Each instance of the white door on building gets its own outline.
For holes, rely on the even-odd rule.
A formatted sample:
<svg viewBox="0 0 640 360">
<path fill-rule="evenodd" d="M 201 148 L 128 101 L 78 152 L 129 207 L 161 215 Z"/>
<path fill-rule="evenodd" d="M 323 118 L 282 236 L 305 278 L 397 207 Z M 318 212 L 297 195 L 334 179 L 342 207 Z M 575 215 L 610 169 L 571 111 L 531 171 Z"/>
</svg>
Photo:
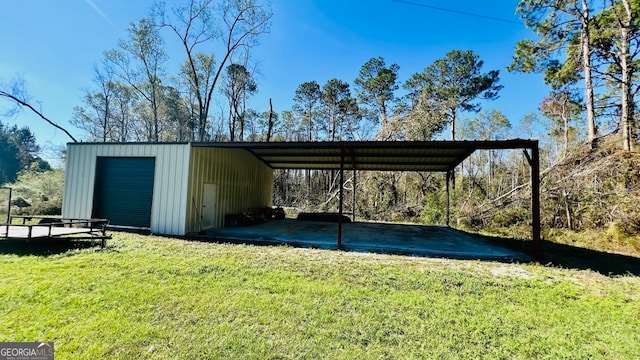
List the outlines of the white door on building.
<svg viewBox="0 0 640 360">
<path fill-rule="evenodd" d="M 217 185 L 210 183 L 204 183 L 203 194 L 202 220 L 202 228 L 205 229 L 211 228 L 215 226 L 215 221 L 217 213 Z"/>
</svg>

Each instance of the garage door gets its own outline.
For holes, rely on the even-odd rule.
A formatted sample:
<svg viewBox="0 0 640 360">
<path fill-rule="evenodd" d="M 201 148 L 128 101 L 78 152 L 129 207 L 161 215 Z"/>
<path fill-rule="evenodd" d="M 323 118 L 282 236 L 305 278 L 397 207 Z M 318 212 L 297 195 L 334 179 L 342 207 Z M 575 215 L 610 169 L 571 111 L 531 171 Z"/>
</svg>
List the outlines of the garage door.
<svg viewBox="0 0 640 360">
<path fill-rule="evenodd" d="M 151 223 L 151 211 L 155 163 L 155 158 L 147 158 L 97 157 L 93 218 L 108 218 L 112 225 L 127 226 L 145 228 L 149 228 Z"/>
</svg>

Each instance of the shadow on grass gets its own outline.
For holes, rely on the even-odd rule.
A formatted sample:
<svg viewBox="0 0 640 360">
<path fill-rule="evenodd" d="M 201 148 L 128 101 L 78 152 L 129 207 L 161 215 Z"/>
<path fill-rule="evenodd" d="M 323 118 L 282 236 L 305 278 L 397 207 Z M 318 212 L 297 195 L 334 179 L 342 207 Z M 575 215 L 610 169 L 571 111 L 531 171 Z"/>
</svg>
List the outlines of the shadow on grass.
<svg viewBox="0 0 640 360">
<path fill-rule="evenodd" d="M 43 256 L 43 257 L 62 254 L 75 250 L 94 248 L 100 249 L 100 241 L 89 240 L 83 239 L 84 240 L 70 238 L 58 239 L 48 239 L 38 238 L 29 240 L 28 242 L 24 239 L 10 239 L 0 238 L 0 255 L 36 256 Z"/>
<path fill-rule="evenodd" d="M 607 276 L 626 275 L 640 276 L 640 258 L 631 256 L 605 252 L 545 241 L 543 245 L 544 260 L 553 266 L 558 266 L 566 268 L 583 269 L 590 269 Z"/>
<path fill-rule="evenodd" d="M 539 262 L 547 266 L 584 270 L 591 270 L 606 276 L 612 276 L 627 275 L 640 276 L 640 258 L 632 256 L 606 252 L 547 241 L 543 239 L 542 244 L 543 259 Z M 493 237 L 485 237 L 490 240 L 510 248 L 530 254 L 532 253 L 532 241 L 526 241 Z"/>
</svg>

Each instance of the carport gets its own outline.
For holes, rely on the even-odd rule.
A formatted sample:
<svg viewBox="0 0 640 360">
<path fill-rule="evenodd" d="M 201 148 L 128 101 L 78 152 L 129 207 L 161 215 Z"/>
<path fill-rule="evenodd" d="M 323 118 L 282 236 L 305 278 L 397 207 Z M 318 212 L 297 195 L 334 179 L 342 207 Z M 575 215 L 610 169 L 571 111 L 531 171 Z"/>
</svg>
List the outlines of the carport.
<svg viewBox="0 0 640 360">
<path fill-rule="evenodd" d="M 474 141 L 365 141 L 331 142 L 288 142 L 266 143 L 193 143 L 192 147 L 240 148 L 248 151 L 261 161 L 273 169 L 338 170 L 340 179 L 337 242 L 338 247 L 342 247 L 343 229 L 342 223 L 344 191 L 343 187 L 345 171 L 354 171 L 354 184 L 356 170 L 382 171 L 414 171 L 441 172 L 446 174 L 447 208 L 446 212 L 447 226 L 449 225 L 449 190 L 453 172 L 457 166 L 477 150 L 522 150 L 531 168 L 532 235 L 533 245 L 533 255 L 538 260 L 541 256 L 539 152 L 538 140 L 513 139 L 508 140 Z"/>
</svg>

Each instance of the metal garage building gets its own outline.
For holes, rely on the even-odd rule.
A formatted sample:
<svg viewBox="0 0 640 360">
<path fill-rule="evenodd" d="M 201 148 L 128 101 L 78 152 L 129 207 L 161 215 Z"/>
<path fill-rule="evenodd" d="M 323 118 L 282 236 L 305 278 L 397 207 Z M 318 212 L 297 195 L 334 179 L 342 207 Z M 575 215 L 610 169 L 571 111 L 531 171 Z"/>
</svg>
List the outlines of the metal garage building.
<svg viewBox="0 0 640 360">
<path fill-rule="evenodd" d="M 108 218 L 112 225 L 148 229 L 157 234 L 183 235 L 204 229 L 223 226 L 225 214 L 241 213 L 249 208 L 271 206 L 273 170 L 244 149 L 196 147 L 189 143 L 69 143 L 67 150 L 67 159 L 62 213 L 64 218 Z"/>
<path fill-rule="evenodd" d="M 154 233 L 172 235 L 184 235 L 223 226 L 226 215 L 242 213 L 248 209 L 272 206 L 273 169 L 333 169 L 339 171 L 342 178 L 344 171 L 380 170 L 385 171 L 417 171 L 444 172 L 449 176 L 460 163 L 477 150 L 521 149 L 531 167 L 532 235 L 535 254 L 540 254 L 539 155 L 537 140 L 510 140 L 470 141 L 381 142 L 377 141 L 275 143 L 68 143 L 62 215 L 66 218 L 108 218 L 113 225 L 149 229 Z M 342 237 L 342 224 L 339 220 L 337 235 L 338 246 Z M 341 186 L 339 214 L 342 215 L 342 190 Z"/>
</svg>

